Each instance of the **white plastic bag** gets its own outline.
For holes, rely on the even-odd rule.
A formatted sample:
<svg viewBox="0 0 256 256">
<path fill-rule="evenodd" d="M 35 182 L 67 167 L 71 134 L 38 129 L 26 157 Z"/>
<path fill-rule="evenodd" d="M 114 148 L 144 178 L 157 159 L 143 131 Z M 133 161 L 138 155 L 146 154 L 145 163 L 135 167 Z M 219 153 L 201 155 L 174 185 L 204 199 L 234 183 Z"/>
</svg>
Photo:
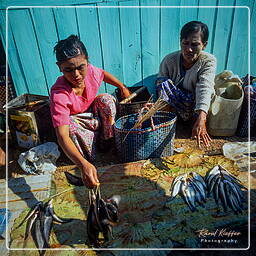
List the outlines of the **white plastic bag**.
<svg viewBox="0 0 256 256">
<path fill-rule="evenodd" d="M 20 154 L 18 161 L 19 164 L 24 171 L 30 174 L 39 174 L 43 173 L 44 174 L 50 172 L 54 172 L 56 169 L 56 162 L 60 155 L 60 151 L 58 150 L 58 146 L 56 143 L 52 142 L 48 142 L 32 148 L 28 151 Z"/>
</svg>

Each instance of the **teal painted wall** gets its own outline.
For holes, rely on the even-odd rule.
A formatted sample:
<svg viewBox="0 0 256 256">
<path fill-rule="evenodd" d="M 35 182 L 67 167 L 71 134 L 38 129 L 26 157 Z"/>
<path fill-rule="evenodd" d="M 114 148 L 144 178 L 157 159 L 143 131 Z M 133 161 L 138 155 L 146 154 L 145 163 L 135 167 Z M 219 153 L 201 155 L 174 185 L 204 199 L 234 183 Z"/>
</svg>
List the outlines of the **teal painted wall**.
<svg viewBox="0 0 256 256">
<path fill-rule="evenodd" d="M 53 53 L 53 48 L 57 41 L 65 38 L 71 34 L 78 34 L 86 46 L 89 53 L 91 63 L 106 70 L 116 76 L 128 86 L 142 84 L 148 86 L 151 92 L 154 92 L 154 80 L 158 70 L 160 62 L 165 55 L 179 49 L 179 32 L 184 23 L 192 20 L 199 20 L 208 24 L 210 32 L 209 42 L 206 51 L 214 54 L 218 61 L 217 73 L 227 68 L 242 77 L 249 72 L 248 67 L 248 59 L 250 55 L 251 74 L 256 75 L 256 35 L 255 31 L 256 23 L 256 7 L 255 0 L 148 0 L 98 0 L 48 0 L 44 1 L 40 0 L 31 1 L 34 7 L 28 7 L 28 1 L 22 0 L 2 0 L 0 8 L 0 34 L 5 46 L 6 36 L 6 9 L 8 5 L 8 61 L 17 94 L 30 93 L 48 95 L 51 87 L 60 73 L 55 63 L 55 57 Z M 113 93 L 114 87 L 103 84 L 100 92 L 106 92 Z M 251 46 L 248 55 L 248 26 L 252 27 L 250 32 Z"/>
</svg>

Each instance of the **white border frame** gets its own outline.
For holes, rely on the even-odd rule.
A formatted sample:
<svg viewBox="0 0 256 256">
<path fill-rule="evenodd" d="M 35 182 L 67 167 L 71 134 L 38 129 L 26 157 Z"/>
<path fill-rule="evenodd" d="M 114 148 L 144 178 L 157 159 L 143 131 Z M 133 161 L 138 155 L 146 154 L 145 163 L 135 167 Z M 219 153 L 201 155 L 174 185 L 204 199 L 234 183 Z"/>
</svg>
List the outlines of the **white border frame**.
<svg viewBox="0 0 256 256">
<path fill-rule="evenodd" d="M 250 8 L 247 6 L 91 6 L 87 5 L 85 6 L 75 5 L 73 6 L 8 6 L 6 9 L 6 77 L 8 77 L 8 17 L 8 10 L 11 9 L 34 8 L 161 8 L 178 8 L 176 9 L 185 8 L 237 8 L 248 9 L 248 75 L 250 78 L 250 15 Z M 68 251 L 80 251 L 84 250 L 89 251 L 95 250 L 100 251 L 131 250 L 142 250 L 146 251 L 161 250 L 165 251 L 186 250 L 192 251 L 190 250 L 206 251 L 210 250 L 217 251 L 229 251 L 233 250 L 238 251 L 244 251 L 250 249 L 250 211 L 250 161 L 248 156 L 248 221 L 248 248 L 45 248 L 44 250 L 49 251 L 47 250 L 54 251 L 54 250 L 61 251 L 63 250 Z M 38 251 L 38 248 L 9 248 L 9 239 L 8 230 L 9 232 L 8 221 L 6 227 L 6 237 L 5 242 L 7 250 L 16 251 Z M 8 180 L 8 163 L 7 165 L 8 157 L 8 137 L 6 132 L 6 178 Z M 8 207 L 8 181 L 6 180 L 6 210 Z M 6 79 L 6 103 L 8 102 L 8 80 Z M 248 142 L 250 141 L 250 116 L 249 114 L 248 131 Z M 7 132 L 8 126 L 8 108 L 6 108 L 6 130 Z M 250 114 L 250 102 L 248 99 L 248 111 Z M 249 142 L 248 144 L 248 151 L 250 154 L 250 148 Z M 7 209 L 5 213 L 7 214 Z"/>
</svg>

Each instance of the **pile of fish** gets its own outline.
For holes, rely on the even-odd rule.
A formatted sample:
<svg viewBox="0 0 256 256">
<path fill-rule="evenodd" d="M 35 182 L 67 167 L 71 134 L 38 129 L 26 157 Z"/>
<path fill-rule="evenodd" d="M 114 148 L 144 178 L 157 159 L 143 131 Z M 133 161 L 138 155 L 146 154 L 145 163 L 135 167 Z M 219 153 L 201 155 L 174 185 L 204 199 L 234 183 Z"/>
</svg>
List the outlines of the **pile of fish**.
<svg viewBox="0 0 256 256">
<path fill-rule="evenodd" d="M 171 200 L 175 198 L 178 194 L 182 197 L 189 208 L 193 213 L 196 209 L 196 203 L 204 207 L 204 203 L 206 202 L 206 198 L 212 194 L 218 207 L 220 201 L 226 213 L 228 207 L 233 210 L 235 214 L 242 213 L 243 208 L 243 203 L 245 200 L 243 194 L 242 189 L 246 189 L 235 176 L 234 176 L 221 166 L 217 164 L 208 174 L 205 178 L 198 174 L 194 172 L 189 173 L 178 176 L 174 179 L 170 189 L 171 193 Z"/>
<path fill-rule="evenodd" d="M 118 221 L 118 207 L 120 200 L 120 196 L 115 195 L 105 201 L 101 198 L 99 190 L 97 188 L 95 194 L 93 190 L 89 191 L 89 202 L 90 204 L 87 216 L 87 231 L 88 237 L 90 244 L 94 247 L 100 247 L 99 238 L 99 232 L 103 232 L 104 242 L 109 242 L 109 234 L 113 240 L 112 226 L 115 226 Z"/>
<path fill-rule="evenodd" d="M 52 204 L 52 198 L 51 200 L 45 203 L 41 201 L 38 202 L 30 211 L 23 221 L 19 224 L 18 228 L 25 222 L 27 222 L 25 234 L 24 239 L 24 245 L 25 245 L 28 238 L 30 234 L 31 234 L 34 241 L 36 245 L 39 250 L 39 255 L 44 255 L 45 251 L 44 248 L 50 248 L 50 242 L 49 244 L 50 236 L 53 224 L 53 220 L 59 223 L 66 223 L 71 221 L 73 219 L 63 219 L 57 216 L 54 211 Z"/>
<path fill-rule="evenodd" d="M 87 233 L 89 242 L 92 246 L 97 248 L 100 247 L 99 236 L 100 232 L 102 233 L 104 238 L 104 242 L 109 242 L 109 234 L 113 240 L 113 234 L 112 229 L 117 223 L 119 218 L 118 209 L 119 203 L 121 199 L 120 195 L 115 195 L 110 198 L 106 200 L 102 200 L 100 193 L 100 189 L 101 188 L 97 187 L 94 192 L 94 188 L 89 190 L 89 208 L 87 216 Z M 66 177 L 69 183 L 76 186 L 84 186 L 83 182 L 81 178 L 71 174 L 72 173 L 65 172 Z"/>
<path fill-rule="evenodd" d="M 222 205 L 225 212 L 227 211 L 227 207 L 233 210 L 235 214 L 242 213 L 243 208 L 244 210 L 243 203 L 245 200 L 241 189 L 246 189 L 235 176 L 234 176 L 221 166 L 217 165 L 210 171 L 206 177 L 206 181 L 209 193 L 209 194 L 213 193 L 213 196 L 217 205 L 219 205 L 219 200 Z"/>
<path fill-rule="evenodd" d="M 204 207 L 204 203 L 206 202 L 206 185 L 204 179 L 198 174 L 194 172 L 192 172 L 187 174 L 181 175 L 176 177 L 173 182 L 170 189 L 171 193 L 171 200 L 173 199 L 179 194 L 184 200 L 189 207 L 189 208 L 193 213 L 196 209 L 196 203 L 201 206 Z"/>
</svg>

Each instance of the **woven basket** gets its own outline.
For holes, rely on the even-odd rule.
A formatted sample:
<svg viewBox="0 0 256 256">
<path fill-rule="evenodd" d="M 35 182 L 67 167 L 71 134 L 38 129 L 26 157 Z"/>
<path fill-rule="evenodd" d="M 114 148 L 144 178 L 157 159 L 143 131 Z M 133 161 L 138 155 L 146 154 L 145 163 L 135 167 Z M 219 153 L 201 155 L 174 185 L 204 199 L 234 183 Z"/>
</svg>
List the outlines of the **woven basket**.
<svg viewBox="0 0 256 256">
<path fill-rule="evenodd" d="M 173 154 L 173 142 L 175 134 L 176 124 L 176 116 L 174 113 L 166 112 L 159 111 L 150 119 L 144 122 L 141 129 L 131 129 L 138 120 L 139 114 L 133 114 L 121 117 L 116 122 L 114 127 L 115 135 L 115 140 L 118 153 L 123 162 L 128 162 L 146 159 L 150 158 L 154 158 L 168 156 Z"/>
</svg>

